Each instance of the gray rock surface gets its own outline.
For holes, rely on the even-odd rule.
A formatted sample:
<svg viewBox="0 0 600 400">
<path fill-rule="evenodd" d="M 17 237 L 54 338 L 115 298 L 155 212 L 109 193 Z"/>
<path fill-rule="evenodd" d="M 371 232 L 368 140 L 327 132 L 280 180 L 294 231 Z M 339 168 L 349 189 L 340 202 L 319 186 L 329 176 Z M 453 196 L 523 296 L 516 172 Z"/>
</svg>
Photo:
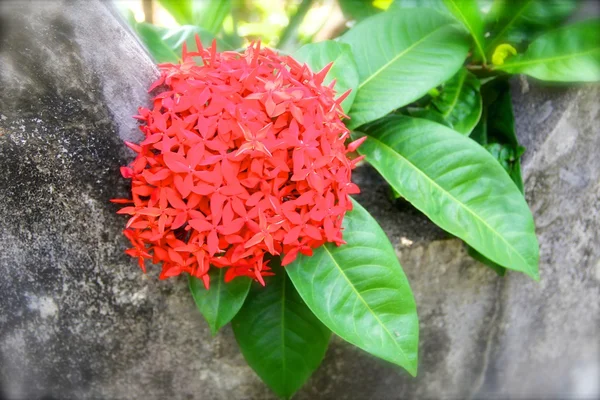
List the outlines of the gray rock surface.
<svg viewBox="0 0 600 400">
<path fill-rule="evenodd" d="M 246 365 L 228 327 L 212 340 L 207 326 L 195 308 L 183 278 L 158 281 L 156 269 L 144 276 L 123 252 L 126 242 L 120 233 L 124 222 L 108 199 L 126 194 L 127 188 L 117 169 L 131 158 L 121 140 L 138 138 L 133 113 L 147 101 L 146 89 L 157 73 L 150 60 L 114 14 L 101 1 L 55 2 L 1 2 L 0 97 L 0 398 L 16 399 L 123 398 L 260 399 L 274 397 Z M 388 201 L 385 185 L 369 167 L 359 168 L 355 179 L 364 189 L 358 200 L 374 214 L 395 245 L 416 297 L 421 323 L 420 369 L 417 379 L 334 338 L 322 366 L 298 394 L 297 399 L 502 398 L 591 398 L 600 396 L 600 247 L 599 242 L 600 150 L 598 87 L 544 89 L 515 81 L 514 90 L 518 132 L 529 150 L 523 160 L 527 196 L 536 219 L 541 247 L 541 280 L 538 284 L 515 272 L 503 278 L 469 258 L 460 241 L 452 239 L 408 206 Z"/>
</svg>

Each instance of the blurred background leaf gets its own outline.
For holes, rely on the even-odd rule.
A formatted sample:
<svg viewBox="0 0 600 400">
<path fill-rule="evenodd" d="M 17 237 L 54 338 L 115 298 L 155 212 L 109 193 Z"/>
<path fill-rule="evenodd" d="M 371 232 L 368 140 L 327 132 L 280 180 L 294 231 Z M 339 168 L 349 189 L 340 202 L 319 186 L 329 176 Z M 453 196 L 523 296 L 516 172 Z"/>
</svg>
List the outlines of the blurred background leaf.
<svg viewBox="0 0 600 400">
<path fill-rule="evenodd" d="M 276 47 L 291 53 L 307 43 L 333 38 L 347 28 L 346 23 L 351 16 L 345 15 L 341 7 L 343 1 L 333 0 L 112 0 L 127 19 L 153 55 L 160 54 L 160 60 L 173 59 L 170 50 L 179 51 L 172 43 L 163 44 L 159 42 L 168 30 L 192 25 L 201 35 L 203 43 L 210 42 L 214 38 L 221 41 L 221 49 L 237 49 L 243 47 L 253 40 L 261 40 L 265 46 Z M 375 0 L 375 2 L 357 0 L 346 3 L 356 3 L 359 10 L 365 5 L 376 8 L 380 11 L 387 7 L 393 0 Z"/>
</svg>

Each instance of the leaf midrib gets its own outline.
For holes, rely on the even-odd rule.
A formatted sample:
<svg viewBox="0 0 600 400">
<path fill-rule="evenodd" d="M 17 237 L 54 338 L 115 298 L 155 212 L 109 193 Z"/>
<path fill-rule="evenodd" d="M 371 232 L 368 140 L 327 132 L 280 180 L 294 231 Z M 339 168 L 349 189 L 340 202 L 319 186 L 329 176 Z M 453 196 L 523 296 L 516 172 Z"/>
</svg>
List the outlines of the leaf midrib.
<svg viewBox="0 0 600 400">
<path fill-rule="evenodd" d="M 502 240 L 524 263 L 527 267 L 529 271 L 533 273 L 529 264 L 517 250 L 498 232 L 494 229 L 484 220 L 477 214 L 460 201 L 449 192 L 443 188 L 436 182 L 415 165 L 390 146 L 374 137 L 370 135 L 366 135 L 371 139 L 374 140 L 390 151 L 399 158 L 403 160 L 407 163 L 416 171 L 437 188 L 444 193 L 472 215 L 486 227 L 496 236 Z M 372 164 L 375 168 L 379 171 L 376 165 Z M 402 191 L 397 188 L 394 188 L 400 192 Z M 414 206 L 419 208 L 415 203 Z"/>
<path fill-rule="evenodd" d="M 455 0 L 449 0 L 453 4 L 470 33 L 474 40 L 477 48 L 483 60 L 483 64 L 487 64 L 487 61 L 483 47 L 483 45 L 480 38 L 472 27 L 469 21 L 463 13 L 461 9 L 455 2 Z"/>
<path fill-rule="evenodd" d="M 573 53 L 568 54 L 554 57 L 546 58 L 541 58 L 519 62 L 511 63 L 506 63 L 502 65 L 495 68 L 501 70 L 503 69 L 517 66 L 532 65 L 540 63 L 545 63 L 565 59 L 572 58 L 584 55 L 598 51 L 600 51 L 600 47 L 599 47 L 581 52 Z"/>
<path fill-rule="evenodd" d="M 447 118 L 455 108 L 463 88 L 465 82 L 467 77 L 467 72 L 463 71 L 458 87 L 458 90 L 456 91 L 456 95 L 450 107 L 446 113 L 442 114 L 444 118 Z"/>
<path fill-rule="evenodd" d="M 353 290 L 355 294 L 361 301 L 367 309 L 371 314 L 377 321 L 391 339 L 395 346 L 400 352 L 405 361 L 408 365 L 410 367 L 409 359 L 404 351 L 395 338 L 387 328 L 385 324 L 383 323 L 372 309 L 356 289 L 334 257 L 332 253 L 329 250 L 325 244 L 323 247 L 335 265 L 347 282 L 349 287 Z"/>
<path fill-rule="evenodd" d="M 405 55 L 415 47 L 431 36 L 436 33 L 440 30 L 448 26 L 450 24 L 443 24 L 424 36 L 420 39 L 412 44 L 404 50 L 392 58 L 376 71 L 372 74 L 364 81 L 358 85 L 357 89 L 357 93 L 361 88 L 373 79 L 392 64 Z"/>
<path fill-rule="evenodd" d="M 534 0 L 526 0 L 526 1 L 523 5 L 523 6 L 507 23 L 486 48 L 487 51 L 487 49 L 491 49 L 502 37 L 509 27 L 513 25 L 515 22 L 523 13 L 529 6 L 532 2 Z"/>
</svg>

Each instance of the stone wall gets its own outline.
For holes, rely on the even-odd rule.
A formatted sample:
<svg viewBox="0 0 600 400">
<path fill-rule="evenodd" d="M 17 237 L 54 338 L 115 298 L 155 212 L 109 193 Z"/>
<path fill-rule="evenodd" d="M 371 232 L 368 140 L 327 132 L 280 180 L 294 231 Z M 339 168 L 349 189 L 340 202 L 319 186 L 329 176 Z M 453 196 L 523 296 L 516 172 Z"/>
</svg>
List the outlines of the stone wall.
<svg viewBox="0 0 600 400">
<path fill-rule="evenodd" d="M 0 242 L 0 398 L 17 399 L 33 398 L 60 399 L 112 398 L 261 399 L 273 396 L 244 362 L 229 327 L 212 339 L 188 292 L 185 277 L 158 282 L 156 268 L 144 276 L 123 250 L 127 244 L 120 232 L 125 221 L 107 200 L 127 194 L 127 184 L 117 170 L 131 158 L 121 140 L 139 138 L 132 114 L 148 100 L 146 89 L 158 73 L 139 44 L 106 4 L 97 0 L 74 2 L 2 2 L 0 6 Z M 358 168 L 355 179 L 364 191 L 357 199 L 376 217 L 396 247 L 415 294 L 421 321 L 420 367 L 417 379 L 334 338 L 322 365 L 296 398 L 301 399 L 361 399 L 599 397 L 600 353 L 598 338 L 600 331 L 600 156 L 598 87 L 540 88 L 532 82 L 515 80 L 513 91 L 520 140 L 529 148 L 523 160 L 527 197 L 536 219 L 541 248 L 541 281 L 537 284 L 521 274 L 509 273 L 504 279 L 468 257 L 460 241 L 452 239 L 407 205 L 390 203 L 384 182 L 369 167 Z"/>
</svg>

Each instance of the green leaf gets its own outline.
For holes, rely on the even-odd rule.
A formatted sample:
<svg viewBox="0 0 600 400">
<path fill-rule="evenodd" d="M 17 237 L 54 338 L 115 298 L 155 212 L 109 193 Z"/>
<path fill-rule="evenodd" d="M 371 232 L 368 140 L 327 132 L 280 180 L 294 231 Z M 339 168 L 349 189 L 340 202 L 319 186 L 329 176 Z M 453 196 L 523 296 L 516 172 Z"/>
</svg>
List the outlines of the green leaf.
<svg viewBox="0 0 600 400">
<path fill-rule="evenodd" d="M 486 257 L 507 268 L 523 272 L 537 280 L 539 253 L 533 218 L 524 198 L 508 175 L 493 157 L 478 144 L 455 131 L 434 122 L 395 115 L 381 120 L 365 128 L 368 138 L 358 150 L 401 195 L 443 229 L 462 239 Z M 364 135 L 356 131 L 353 136 L 357 138 Z"/>
<path fill-rule="evenodd" d="M 486 48 L 486 53 L 491 54 L 500 43 L 509 43 L 516 47 L 522 43 L 529 41 L 540 32 L 559 25 L 563 21 L 577 8 L 577 0 L 495 0 L 488 16 L 492 23 L 490 40 Z"/>
<path fill-rule="evenodd" d="M 354 201 L 354 209 L 345 215 L 343 237 L 347 244 L 338 247 L 329 243 L 314 250 L 313 257 L 301 256 L 286 268 L 292 281 L 305 302 L 319 319 L 336 334 L 347 341 L 376 356 L 401 366 L 414 376 L 417 372 L 418 320 L 415 303 L 408 281 L 402 270 L 395 252 L 386 235 L 369 213 Z"/>
<path fill-rule="evenodd" d="M 470 256 L 488 267 L 494 271 L 500 276 L 506 276 L 506 269 L 500 265 L 488 259 L 478 252 L 472 247 L 467 245 L 467 251 Z"/>
<path fill-rule="evenodd" d="M 444 116 L 437 111 L 433 109 L 429 108 L 415 108 L 409 107 L 407 110 L 407 115 L 417 118 L 420 118 L 432 121 L 441 124 L 450 128 L 453 128 L 452 124 L 448 120 L 444 118 Z"/>
<path fill-rule="evenodd" d="M 458 73 L 443 85 L 443 88 L 439 96 L 435 97 L 432 101 L 433 106 L 439 111 L 444 119 L 448 121 L 455 130 L 463 134 L 468 135 L 476 125 L 480 118 L 482 110 L 482 101 L 480 93 L 480 80 L 464 68 L 461 68 Z"/>
<path fill-rule="evenodd" d="M 485 54 L 484 43 L 484 23 L 476 0 L 444 0 L 444 3 L 454 16 L 462 23 L 472 36 L 475 46 L 474 54 L 476 55 L 475 60 L 483 60 L 484 65 L 487 62 Z"/>
<path fill-rule="evenodd" d="M 171 14 L 178 24 L 183 25 L 194 25 L 196 21 L 194 21 L 193 14 L 193 0 L 158 0 L 159 3 Z"/>
<path fill-rule="evenodd" d="M 180 61 L 182 53 L 182 46 L 185 41 L 189 50 L 196 49 L 195 39 L 195 35 L 198 34 L 204 46 L 209 47 L 215 37 L 210 32 L 206 31 L 201 28 L 188 25 L 173 29 L 170 29 L 146 23 L 137 23 L 132 26 L 157 63 L 163 63 L 167 62 L 176 63 Z M 217 48 L 219 51 L 228 50 L 234 49 L 223 41 L 217 38 Z"/>
<path fill-rule="evenodd" d="M 360 20 L 364 19 L 382 12 L 383 10 L 374 6 L 372 1 L 368 0 L 338 0 L 339 5 L 345 17 L 349 19 Z"/>
<path fill-rule="evenodd" d="M 169 12 L 180 25 L 191 25 L 199 27 L 216 35 L 220 31 L 224 20 L 231 10 L 231 0 L 226 0 L 158 0 L 161 5 Z"/>
<path fill-rule="evenodd" d="M 265 279 L 266 287 L 253 287 L 243 307 L 233 320 L 232 325 L 236 339 L 247 362 L 266 384 L 279 396 L 289 398 L 300 388 L 320 364 L 325 354 L 331 333 L 307 307 L 288 278 L 283 268 L 273 266 L 274 258 L 271 266 L 276 275 Z"/>
<path fill-rule="evenodd" d="M 444 0 L 395 0 L 390 7 L 389 10 L 404 8 L 428 8 L 433 9 L 442 13 L 449 14 L 449 10 L 444 3 Z"/>
<path fill-rule="evenodd" d="M 334 87 L 338 94 L 342 94 L 349 89 L 353 89 L 349 95 L 342 103 L 342 107 L 347 114 L 349 111 L 356 95 L 356 90 L 359 80 L 357 68 L 350 46 L 343 43 L 332 41 L 324 41 L 305 45 L 293 54 L 294 58 L 301 62 L 307 63 L 314 72 L 319 71 L 332 61 L 333 65 L 325 78 L 326 85 L 334 79 L 338 82 Z"/>
<path fill-rule="evenodd" d="M 209 290 L 206 290 L 202 281 L 194 277 L 190 276 L 189 281 L 189 287 L 195 302 L 198 308 L 209 324 L 212 334 L 215 335 L 219 329 L 228 323 L 237 313 L 242 306 L 250 288 L 251 280 L 246 277 L 239 277 L 234 279 L 228 283 L 224 283 L 225 268 L 219 268 L 211 267 L 209 273 L 211 285 Z"/>
<path fill-rule="evenodd" d="M 429 9 L 408 9 L 386 12 L 363 21 L 340 38 L 342 42 L 348 43 L 352 48 L 358 68 L 360 81 L 354 103 L 350 112 L 351 119 L 348 124 L 351 129 L 384 116 L 393 110 L 408 104 L 426 94 L 429 90 L 445 81 L 455 74 L 462 64 L 468 51 L 468 40 L 463 31 L 452 18 Z"/>
<path fill-rule="evenodd" d="M 480 121 L 470 137 L 488 150 L 506 171 L 522 193 L 525 191 L 521 175 L 520 158 L 525 148 L 519 145 L 516 134 L 514 118 L 509 84 L 506 80 L 498 79 L 484 85 L 482 91 L 484 106 L 483 114 Z M 501 276 L 505 275 L 505 268 L 488 259 L 468 245 L 468 253 L 473 257 L 497 272 Z"/>
<path fill-rule="evenodd" d="M 193 1 L 194 7 L 194 18 L 197 25 L 215 34 L 221 30 L 223 22 L 231 10 L 231 0 L 206 0 L 200 1 L 196 0 Z"/>
<path fill-rule="evenodd" d="M 593 20 L 570 25 L 544 34 L 534 40 L 524 54 L 510 58 L 502 65 L 496 67 L 496 69 L 515 74 L 520 72 L 541 80 L 567 82 L 592 82 L 600 80 L 600 20 Z"/>
</svg>

